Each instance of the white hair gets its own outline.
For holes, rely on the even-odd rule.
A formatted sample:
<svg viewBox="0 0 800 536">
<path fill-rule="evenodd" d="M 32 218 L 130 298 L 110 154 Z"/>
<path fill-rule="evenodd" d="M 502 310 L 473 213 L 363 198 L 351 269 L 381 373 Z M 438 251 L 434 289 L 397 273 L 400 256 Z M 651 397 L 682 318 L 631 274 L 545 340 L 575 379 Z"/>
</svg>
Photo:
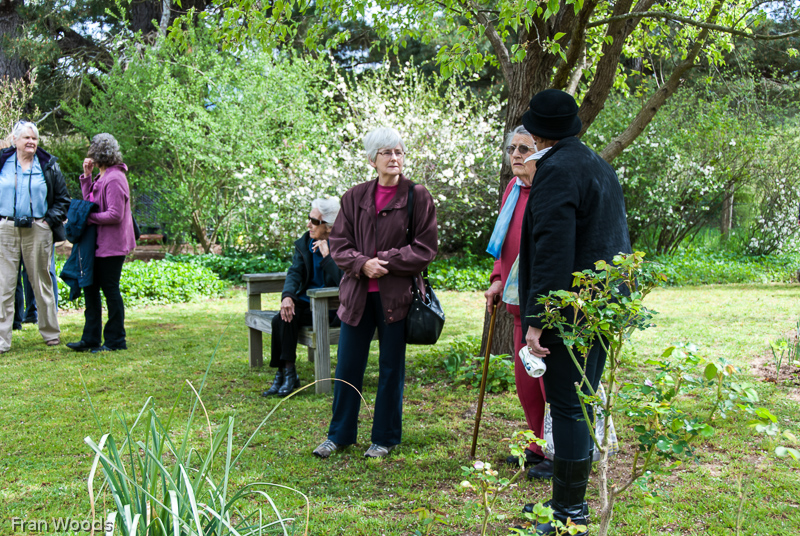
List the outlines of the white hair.
<svg viewBox="0 0 800 536">
<path fill-rule="evenodd" d="M 392 128 L 386 127 L 379 127 L 369 132 L 364 136 L 363 141 L 368 160 L 375 163 L 377 152 L 381 149 L 394 149 L 398 144 L 405 153 L 406 148 L 398 131 Z"/>
<path fill-rule="evenodd" d="M 512 144 L 513 138 L 517 135 L 523 135 L 531 138 L 533 142 L 533 136 L 527 131 L 523 125 L 521 125 L 511 130 L 506 136 L 505 141 L 503 148 L 503 157 L 506 164 L 510 164 L 510 156 L 507 151 L 506 148 Z M 535 141 L 534 144 L 535 147 Z"/>
<path fill-rule="evenodd" d="M 329 228 L 332 228 L 340 209 L 340 203 L 338 198 L 334 197 L 328 199 L 318 198 L 313 200 L 311 204 L 312 209 L 316 209 L 320 211 L 323 220 Z"/>
<path fill-rule="evenodd" d="M 39 136 L 39 132 L 37 127 L 34 123 L 26 121 L 20 121 L 14 125 L 12 132 L 13 141 L 16 142 L 23 134 L 25 130 L 30 129 L 38 140 Z"/>
</svg>

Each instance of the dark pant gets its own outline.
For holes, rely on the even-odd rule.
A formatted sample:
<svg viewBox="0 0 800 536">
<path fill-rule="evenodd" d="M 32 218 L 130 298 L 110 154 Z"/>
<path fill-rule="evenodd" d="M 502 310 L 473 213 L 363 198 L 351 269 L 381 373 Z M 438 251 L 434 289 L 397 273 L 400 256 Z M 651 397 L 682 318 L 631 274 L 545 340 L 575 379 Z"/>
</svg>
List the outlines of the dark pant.
<svg viewBox="0 0 800 536">
<path fill-rule="evenodd" d="M 278 368 L 285 365 L 281 362 L 292 363 L 296 363 L 296 350 L 300 328 L 304 326 L 311 326 L 313 322 L 312 314 L 309 303 L 302 300 L 294 300 L 295 308 L 295 314 L 290 322 L 285 322 L 278 313 L 272 320 L 271 349 L 271 356 L 270 367 Z"/>
<path fill-rule="evenodd" d="M 99 346 L 101 342 L 101 328 L 104 341 L 104 345 L 112 349 L 126 349 L 126 334 L 124 326 L 124 304 L 120 290 L 120 282 L 122 267 L 125 259 L 125 256 L 95 257 L 92 285 L 83 288 L 85 295 L 85 323 L 82 339 L 88 346 Z M 101 290 L 105 298 L 108 311 L 108 321 L 102 330 L 102 306 L 100 294 Z"/>
<path fill-rule="evenodd" d="M 23 262 L 21 260 L 15 294 L 14 326 L 19 327 L 23 322 L 36 323 L 38 320 L 36 303 L 34 293 L 32 288 L 26 271 L 25 271 Z"/>
<path fill-rule="evenodd" d="M 334 381 L 333 416 L 329 427 L 328 438 L 339 445 L 349 445 L 356 442 L 358 421 L 363 383 L 369 352 L 370 343 L 377 326 L 379 341 L 379 374 L 371 437 L 372 443 L 389 447 L 400 443 L 402 434 L 402 404 L 405 375 L 405 320 L 387 324 L 384 317 L 379 292 L 372 292 L 367 295 L 364 313 L 358 325 L 342 324 L 339 340 L 335 378 L 352 384 L 355 388 L 340 381 Z"/>
<path fill-rule="evenodd" d="M 582 460 L 588 457 L 593 446 L 590 430 L 586 422 L 574 384 L 581 381 L 581 374 L 561 340 L 553 330 L 544 330 L 540 343 L 551 351 L 545 358 L 547 369 L 543 377 L 547 401 L 550 405 L 553 429 L 553 436 L 555 455 L 564 460 Z M 586 360 L 586 376 L 593 389 L 597 389 L 605 366 L 606 353 L 600 344 L 596 343 L 589 352 Z M 593 419 L 593 408 L 590 404 L 586 407 L 590 419 Z M 581 390 L 585 393 L 591 393 L 585 385 Z M 585 362 L 577 356 L 582 367 Z"/>
</svg>

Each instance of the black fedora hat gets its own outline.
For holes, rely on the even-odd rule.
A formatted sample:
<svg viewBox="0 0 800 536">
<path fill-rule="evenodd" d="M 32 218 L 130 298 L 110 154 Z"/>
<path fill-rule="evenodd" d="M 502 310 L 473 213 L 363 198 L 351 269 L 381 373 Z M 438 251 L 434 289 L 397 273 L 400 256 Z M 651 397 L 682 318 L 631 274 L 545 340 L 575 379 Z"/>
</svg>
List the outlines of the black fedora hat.
<svg viewBox="0 0 800 536">
<path fill-rule="evenodd" d="M 547 89 L 534 95 L 529 104 L 529 110 L 522 115 L 522 124 L 530 134 L 547 139 L 559 140 L 579 133 L 582 127 L 582 122 L 577 116 L 578 106 L 573 97 L 569 94 L 563 91 L 555 89 Z"/>
</svg>

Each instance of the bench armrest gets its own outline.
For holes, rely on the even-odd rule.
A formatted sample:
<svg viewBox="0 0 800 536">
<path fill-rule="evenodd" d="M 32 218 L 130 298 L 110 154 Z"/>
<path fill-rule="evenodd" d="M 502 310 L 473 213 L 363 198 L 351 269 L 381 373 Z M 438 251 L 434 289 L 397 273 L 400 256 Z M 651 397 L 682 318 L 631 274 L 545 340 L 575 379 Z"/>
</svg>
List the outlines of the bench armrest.
<svg viewBox="0 0 800 536">
<path fill-rule="evenodd" d="M 281 272 L 277 273 L 245 274 L 241 277 L 247 284 L 247 292 L 248 296 L 259 296 L 264 293 L 269 293 L 282 292 L 287 274 L 286 272 Z"/>
<path fill-rule="evenodd" d="M 324 288 L 310 289 L 305 292 L 311 298 L 322 298 L 339 297 L 339 287 L 322 287 Z"/>
</svg>

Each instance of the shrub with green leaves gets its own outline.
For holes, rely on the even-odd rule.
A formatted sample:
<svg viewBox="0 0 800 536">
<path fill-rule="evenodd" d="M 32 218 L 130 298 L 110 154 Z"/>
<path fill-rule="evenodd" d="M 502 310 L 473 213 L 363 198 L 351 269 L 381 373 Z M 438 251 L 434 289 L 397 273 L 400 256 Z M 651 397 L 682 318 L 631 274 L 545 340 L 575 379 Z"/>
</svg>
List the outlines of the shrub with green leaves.
<svg viewBox="0 0 800 536">
<path fill-rule="evenodd" d="M 186 263 L 207 268 L 217 274 L 221 279 L 240 282 L 242 274 L 282 272 L 286 271 L 291 265 L 290 261 L 276 253 L 252 254 L 234 251 L 221 255 L 208 254 L 198 255 L 167 255 L 165 260 L 178 263 Z"/>
<path fill-rule="evenodd" d="M 800 267 L 800 254 L 776 255 L 763 255 L 751 256 L 728 252 L 709 252 L 693 248 L 686 248 L 669 255 L 654 256 L 652 260 L 667 277 L 667 285 L 674 286 L 716 284 L 789 282 L 795 280 L 797 272 Z"/>
<path fill-rule="evenodd" d="M 221 296 L 226 286 L 212 270 L 194 264 L 155 260 L 148 262 L 139 261 L 127 262 L 123 266 L 120 282 L 120 290 L 127 307 L 146 305 L 188 302 L 196 299 L 211 298 Z M 78 300 L 68 302 L 69 288 L 63 280 L 59 279 L 59 307 L 63 309 L 83 308 L 84 304 L 83 293 Z M 56 273 L 60 273 L 65 260 L 57 258 Z"/>
</svg>

